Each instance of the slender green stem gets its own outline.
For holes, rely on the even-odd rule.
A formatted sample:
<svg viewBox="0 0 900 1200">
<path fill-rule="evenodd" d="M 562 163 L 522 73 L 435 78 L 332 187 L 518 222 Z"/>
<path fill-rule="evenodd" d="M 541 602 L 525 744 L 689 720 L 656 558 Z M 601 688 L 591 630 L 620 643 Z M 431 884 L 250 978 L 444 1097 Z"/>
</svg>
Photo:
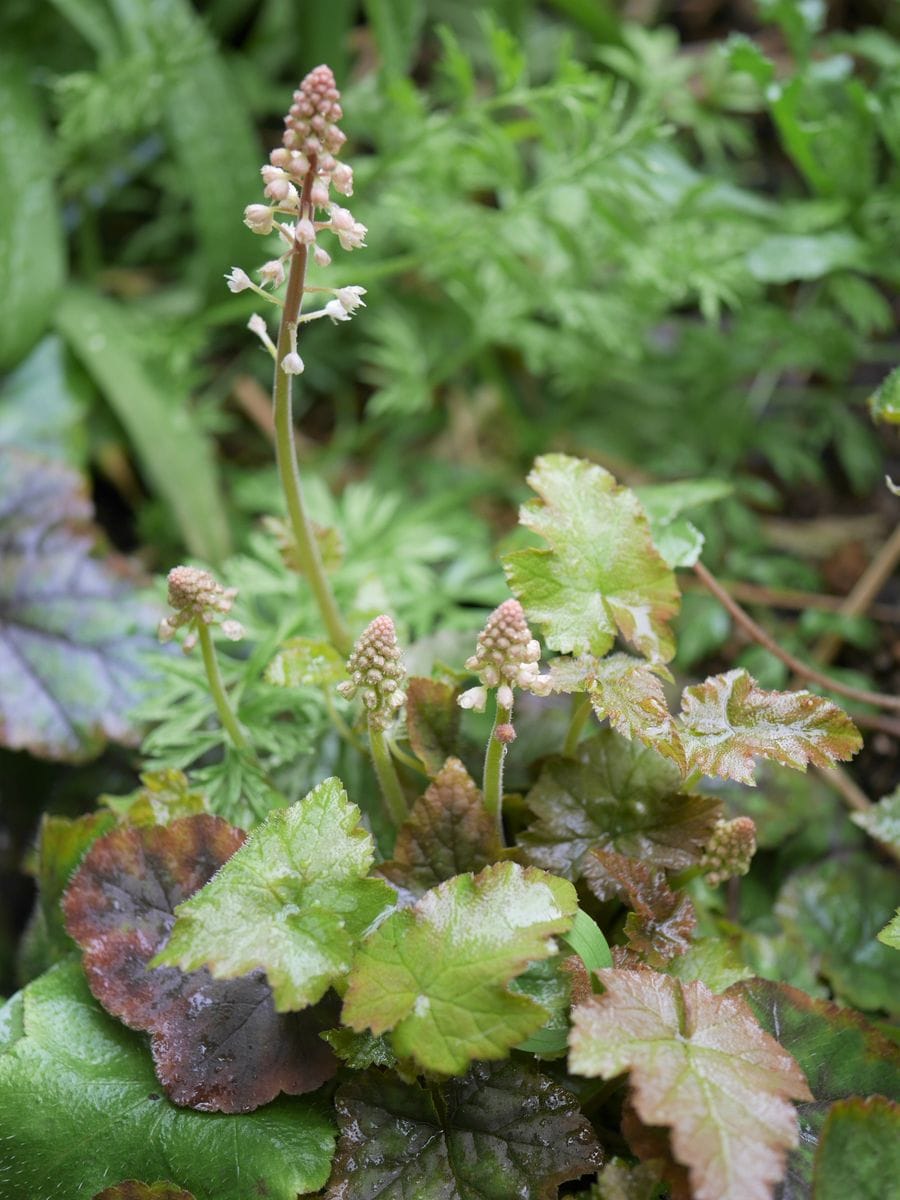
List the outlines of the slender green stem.
<svg viewBox="0 0 900 1200">
<path fill-rule="evenodd" d="M 406 818 L 408 812 L 407 805 L 390 753 L 384 731 L 369 721 L 369 737 L 373 763 L 388 815 L 395 827 L 399 827 Z"/>
<path fill-rule="evenodd" d="M 279 329 L 273 395 L 277 466 L 303 573 L 311 587 L 331 642 L 342 655 L 348 655 L 352 647 L 351 638 L 337 606 L 330 582 L 324 570 L 319 546 L 303 495 L 293 433 L 292 398 L 292 377 L 281 369 L 281 362 L 290 351 L 302 305 L 309 247 L 298 243 L 294 246 L 281 324 Z M 304 183 L 301 197 L 300 216 L 311 216 L 310 195 L 315 174 L 315 165 L 313 161 Z"/>
<path fill-rule="evenodd" d="M 247 749 L 249 744 L 237 718 L 231 707 L 225 690 L 209 625 L 199 620 L 196 625 L 205 668 L 211 694 L 220 720 L 236 749 Z"/>
<path fill-rule="evenodd" d="M 592 711 L 590 697 L 584 694 L 574 705 L 563 748 L 563 755 L 567 757 L 575 757 L 580 736 Z"/>
<path fill-rule="evenodd" d="M 421 762 L 400 748 L 394 740 L 390 739 L 388 743 L 392 756 L 418 774 L 428 777 L 428 773 L 424 768 Z"/>
<path fill-rule="evenodd" d="M 698 783 L 703 777 L 703 773 L 699 768 L 688 774 L 681 784 L 679 789 L 682 793 L 686 793 Z"/>
<path fill-rule="evenodd" d="M 511 708 L 496 703 L 494 723 L 486 750 L 483 780 L 483 794 L 485 809 L 495 820 L 501 843 L 503 839 L 502 810 L 503 788 L 503 767 L 507 746 L 496 737 L 496 731 L 499 726 L 511 724 Z"/>
</svg>

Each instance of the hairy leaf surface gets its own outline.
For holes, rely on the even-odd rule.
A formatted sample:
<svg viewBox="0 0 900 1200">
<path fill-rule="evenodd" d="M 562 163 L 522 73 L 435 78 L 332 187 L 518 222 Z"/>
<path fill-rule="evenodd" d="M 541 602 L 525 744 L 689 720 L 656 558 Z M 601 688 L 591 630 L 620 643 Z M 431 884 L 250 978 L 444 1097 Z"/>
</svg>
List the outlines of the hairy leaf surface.
<svg viewBox="0 0 900 1200">
<path fill-rule="evenodd" d="M 518 839 L 536 865 L 574 880 L 583 873 L 587 855 L 594 848 L 606 849 L 659 867 L 680 870 L 697 862 L 722 807 L 713 797 L 681 794 L 681 775 L 676 766 L 651 749 L 624 739 L 608 728 L 578 747 L 577 758 L 555 757 L 547 760 L 537 782 L 525 800 L 538 819 Z M 590 881 L 597 895 L 602 875 L 594 864 Z M 616 894 L 611 884 L 602 898 Z"/>
<path fill-rule="evenodd" d="M 365 878 L 374 858 L 373 838 L 359 825 L 360 810 L 349 802 L 340 781 L 334 778 L 324 781 L 297 804 L 274 811 L 199 895 L 179 907 L 171 938 L 154 963 L 192 969 L 206 965 L 216 978 L 232 978 L 261 967 L 266 973 L 279 1012 L 311 1006 L 348 973 L 355 946 L 372 922 L 393 902 L 393 890 L 382 880 Z"/>
<path fill-rule="evenodd" d="M 823 768 L 853 757 L 863 742 L 851 719 L 831 701 L 808 692 L 782 692 L 762 690 L 744 669 L 736 669 L 709 679 L 699 685 L 684 690 L 679 724 L 688 762 L 688 768 L 754 785 L 754 758 L 760 756 L 803 771 L 809 763 Z"/>
<path fill-rule="evenodd" d="M 155 645 L 150 635 L 158 615 L 153 607 L 137 600 L 123 567 L 91 556 L 98 536 L 91 522 L 93 511 L 79 476 L 64 465 L 8 449 L 0 449 L 0 556 L 4 565 L 0 584 L 0 744 L 48 758 L 75 761 L 93 757 L 108 739 L 131 744 L 137 740 L 139 730 L 127 715 L 137 702 L 148 671 L 140 656 Z"/>
<path fill-rule="evenodd" d="M 475 1064 L 463 1078 L 452 1079 L 433 1089 L 407 1085 L 372 1072 L 340 1088 L 335 1098 L 341 1135 L 327 1198 L 336 1200 L 454 1200 L 555 1200 L 559 1184 L 595 1170 L 602 1160 L 602 1152 L 573 1095 L 527 1064 L 511 1061 L 500 1065 Z"/>
<path fill-rule="evenodd" d="M 437 775 L 450 755 L 456 751 L 461 712 L 456 702 L 457 691 L 448 684 L 422 677 L 412 677 L 407 684 L 407 728 L 410 745 L 431 776 Z"/>
<path fill-rule="evenodd" d="M 22 1008 L 24 1016 L 18 1035 L 0 1056 L 0 1200 L 61 1196 L 75 1200 L 88 1200 L 113 1180 L 175 1178 L 199 1200 L 246 1200 L 254 1194 L 273 1200 L 290 1200 L 322 1186 L 328 1176 L 333 1145 L 332 1125 L 320 1106 L 303 1099 L 281 1099 L 253 1114 L 224 1116 L 178 1108 L 161 1095 L 143 1039 L 105 1014 L 89 993 L 80 965 L 71 961 L 49 971 L 7 1004 Z"/>
<path fill-rule="evenodd" d="M 870 836 L 900 852 L 900 786 L 891 794 L 884 797 L 871 807 L 862 812 L 851 813 L 851 820 L 866 831 Z"/>
<path fill-rule="evenodd" d="M 193 1194 L 182 1189 L 176 1185 L 165 1181 L 158 1181 L 152 1184 L 133 1180 L 126 1180 L 116 1185 L 105 1189 L 94 1197 L 94 1200 L 195 1200 Z"/>
<path fill-rule="evenodd" d="M 641 505 L 630 490 L 618 486 L 613 476 L 598 465 L 561 454 L 538 457 L 527 481 L 539 497 L 521 508 L 520 522 L 547 540 L 548 548 L 527 548 L 505 556 L 506 573 L 513 592 L 521 600 L 530 618 L 542 628 L 548 646 L 562 652 L 606 654 L 619 633 L 648 658 L 666 661 L 674 655 L 674 643 L 668 622 L 678 611 L 679 594 L 674 575 L 652 543 L 649 525 Z"/>
<path fill-rule="evenodd" d="M 173 909 L 205 883 L 240 846 L 245 835 L 217 817 L 202 815 L 179 820 L 168 826 L 121 827 L 94 843 L 63 899 L 67 929 L 84 951 L 84 966 L 92 992 L 107 1010 L 133 1028 L 151 1032 L 154 1063 L 161 1082 L 174 1102 L 206 1111 L 245 1112 L 269 1101 L 283 1091 L 294 1095 L 314 1090 L 334 1072 L 334 1058 L 318 1036 L 320 1026 L 304 1017 L 278 1015 L 270 989 L 260 970 L 231 981 L 214 980 L 205 969 L 186 974 L 176 967 L 150 969 L 150 959 L 165 943 L 174 921 Z"/>
<path fill-rule="evenodd" d="M 449 757 L 421 798 L 417 800 L 398 833 L 393 860 L 379 866 L 379 872 L 400 890 L 401 896 L 416 899 L 442 882 L 467 872 L 476 872 L 500 858 L 501 849 L 495 823 L 485 810 L 481 793 L 459 759 Z"/>
<path fill-rule="evenodd" d="M 823 1125 L 815 1162 L 813 1197 L 817 1200 L 881 1200 L 900 1178 L 900 1104 L 881 1096 L 836 1101 L 830 1109 Z"/>
<path fill-rule="evenodd" d="M 656 969 L 662 969 L 666 962 L 688 950 L 696 923 L 696 917 L 691 899 L 683 893 L 674 892 L 668 885 L 664 871 L 653 868 L 646 863 L 603 849 L 594 849 L 585 861 L 585 876 L 590 886 L 594 874 L 598 875 L 598 891 L 605 899 L 611 886 L 632 911 L 626 919 L 624 931 L 628 941 L 628 950 Z"/>
<path fill-rule="evenodd" d="M 701 982 L 685 983 L 650 971 L 598 971 L 606 992 L 574 1010 L 569 1069 L 579 1074 L 610 1078 L 629 1070 L 632 1104 L 645 1125 L 670 1127 L 674 1158 L 688 1166 L 695 1200 L 769 1200 L 772 1186 L 783 1174 L 786 1151 L 797 1144 L 797 1119 L 790 1099 L 811 1100 L 803 1074 L 789 1054 L 757 1024 L 748 1007 L 734 997 L 715 996 Z"/>
<path fill-rule="evenodd" d="M 497 1059 L 544 1024 L 548 1014 L 541 1005 L 522 995 L 515 995 L 505 986 L 532 962 L 547 958 L 557 949 L 551 935 L 568 931 L 577 907 L 576 893 L 570 883 L 537 870 L 509 862 L 488 867 L 476 876 L 460 875 L 427 892 L 412 908 L 392 913 L 367 939 L 356 957 L 344 1004 L 343 1021 L 358 1032 L 368 1028 L 377 1034 L 392 1030 L 392 1044 L 399 1057 L 413 1057 L 424 1069 L 447 1073 L 462 1072 L 473 1058 Z"/>
<path fill-rule="evenodd" d="M 762 1026 L 788 1050 L 806 1074 L 813 1101 L 799 1104 L 800 1144 L 789 1156 L 787 1173 L 778 1200 L 807 1200 L 811 1192 L 813 1162 L 823 1123 L 832 1102 L 848 1097 L 878 1094 L 890 1097 L 900 1096 L 900 1048 L 865 1021 L 860 1014 L 827 1001 L 813 998 L 790 985 L 754 978 L 735 985 L 729 992 L 747 1003 Z"/>
</svg>

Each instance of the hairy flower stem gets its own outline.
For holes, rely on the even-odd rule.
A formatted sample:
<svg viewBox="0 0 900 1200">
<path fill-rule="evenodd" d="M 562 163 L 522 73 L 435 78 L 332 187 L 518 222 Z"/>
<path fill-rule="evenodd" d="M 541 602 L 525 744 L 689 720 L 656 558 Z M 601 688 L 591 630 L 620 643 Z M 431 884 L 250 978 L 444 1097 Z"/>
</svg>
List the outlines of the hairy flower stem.
<svg viewBox="0 0 900 1200">
<path fill-rule="evenodd" d="M 510 726 L 513 708 L 501 705 L 497 702 L 494 723 L 487 747 L 485 758 L 483 781 L 483 795 L 485 808 L 488 814 L 494 818 L 501 844 L 503 840 L 502 806 L 503 792 L 503 765 L 508 746 L 496 736 L 498 728 L 502 726 Z"/>
<path fill-rule="evenodd" d="M 574 705 L 562 752 L 565 757 L 575 757 L 580 736 L 590 716 L 592 709 L 590 697 L 586 695 L 578 699 Z"/>
<path fill-rule="evenodd" d="M 203 659 L 211 694 L 221 723 L 227 732 L 235 748 L 240 750 L 247 749 L 249 744 L 237 718 L 231 707 L 225 690 L 211 633 L 209 626 L 202 621 L 198 621 L 196 626 Z"/>
<path fill-rule="evenodd" d="M 395 769 L 384 730 L 377 723 L 370 720 L 368 724 L 369 738 L 373 764 L 389 818 L 395 827 L 399 827 L 408 815 L 407 803 Z"/>
<path fill-rule="evenodd" d="M 352 647 L 352 640 L 337 606 L 331 586 L 324 569 L 318 543 L 304 500 L 293 434 L 292 397 L 292 377 L 281 368 L 282 359 L 292 350 L 291 337 L 295 332 L 301 311 L 308 258 L 308 246 L 295 241 L 281 323 L 279 327 L 273 396 L 277 465 L 302 570 L 312 589 L 331 642 L 341 655 L 348 655 Z M 312 217 L 311 192 L 315 176 L 315 159 L 304 180 L 300 206 L 300 217 Z"/>
</svg>

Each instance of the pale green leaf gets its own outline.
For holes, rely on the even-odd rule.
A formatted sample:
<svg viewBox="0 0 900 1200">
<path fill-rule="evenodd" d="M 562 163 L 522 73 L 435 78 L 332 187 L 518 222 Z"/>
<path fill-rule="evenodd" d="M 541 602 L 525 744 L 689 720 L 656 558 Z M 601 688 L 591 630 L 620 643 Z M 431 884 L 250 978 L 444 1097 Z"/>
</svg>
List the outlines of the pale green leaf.
<svg viewBox="0 0 900 1200">
<path fill-rule="evenodd" d="M 370 925 L 392 903 L 393 892 L 384 881 L 365 878 L 375 856 L 371 837 L 359 824 L 360 810 L 349 802 L 339 780 L 332 778 L 319 785 L 303 800 L 286 809 L 276 809 L 205 887 L 178 908 L 171 939 L 152 965 L 174 965 L 190 971 L 205 965 L 216 978 L 234 978 L 261 967 L 265 971 L 279 1011 L 300 1009 L 316 1002 L 332 984 L 339 984 L 349 970 L 355 946 Z"/>
<path fill-rule="evenodd" d="M 505 568 L 513 592 L 522 602 L 530 619 L 542 628 L 549 647 L 564 652 L 606 654 L 619 633 L 648 658 L 666 661 L 674 655 L 674 642 L 667 622 L 678 610 L 679 594 L 673 573 L 654 547 L 645 513 L 633 492 L 618 486 L 612 474 L 595 464 L 557 453 L 538 458 L 527 480 L 540 498 L 523 506 L 519 521 L 545 539 L 549 548 L 529 548 L 506 555 Z"/>
<path fill-rule="evenodd" d="M 478 875 L 459 875 L 428 892 L 413 908 L 392 913 L 369 937 L 360 949 L 351 974 L 343 1011 L 343 1021 L 358 1031 L 368 1028 L 377 1034 L 392 1030 L 392 1044 L 399 1057 L 413 1057 L 424 1069 L 447 1073 L 461 1073 L 473 1059 L 498 1059 L 544 1024 L 548 1014 L 541 1005 L 521 995 L 513 995 L 506 986 L 532 962 L 547 958 L 557 950 L 551 935 L 568 931 L 578 904 L 574 889 L 569 883 L 538 870 L 509 862 L 484 868 Z"/>
<path fill-rule="evenodd" d="M 900 950 L 900 909 L 898 909 L 894 916 L 885 928 L 878 933 L 878 940 L 882 942 L 886 945 L 894 949 Z"/>
<path fill-rule="evenodd" d="M 815 235 L 774 234 L 766 238 L 747 253 L 747 265 L 752 276 L 759 281 L 769 283 L 786 283 L 790 281 L 819 279 L 833 271 L 845 269 L 865 270 L 869 267 L 866 245 L 850 232 L 832 231 Z"/>
<path fill-rule="evenodd" d="M 900 423 L 900 368 L 895 368 L 869 398 L 869 407 L 871 415 L 874 420 L 892 424 Z"/>
<path fill-rule="evenodd" d="M 637 487 L 635 491 L 648 517 L 655 546 L 670 567 L 689 567 L 698 561 L 705 540 L 701 532 L 682 514 L 687 510 L 703 506 L 732 494 L 733 487 L 723 481 L 698 479 Z"/>
<path fill-rule="evenodd" d="M 890 794 L 884 797 L 866 811 L 851 813 L 851 819 L 872 837 L 900 852 L 900 786 Z"/>
<path fill-rule="evenodd" d="M 347 677 L 345 660 L 328 642 L 298 636 L 287 641 L 266 669 L 265 678 L 271 684 L 282 687 L 327 687 L 339 682 Z"/>
</svg>

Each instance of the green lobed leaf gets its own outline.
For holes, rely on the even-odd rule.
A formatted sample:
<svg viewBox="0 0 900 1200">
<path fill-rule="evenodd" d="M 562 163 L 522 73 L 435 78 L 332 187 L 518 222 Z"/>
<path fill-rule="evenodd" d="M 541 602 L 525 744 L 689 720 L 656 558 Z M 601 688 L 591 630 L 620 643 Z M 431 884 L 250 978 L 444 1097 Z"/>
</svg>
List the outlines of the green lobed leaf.
<svg viewBox="0 0 900 1200">
<path fill-rule="evenodd" d="M 156 643 L 149 633 L 159 619 L 155 607 L 138 599 L 123 562 L 93 557 L 98 534 L 91 522 L 93 512 L 79 476 L 64 465 L 0 447 L 0 557 L 4 564 L 0 586 L 0 744 L 56 760 L 79 761 L 96 755 L 108 739 L 133 744 L 140 732 L 128 715 L 137 702 L 148 676 L 143 657 Z"/>
<path fill-rule="evenodd" d="M 862 812 L 853 812 L 850 819 L 875 839 L 900 852 L 900 785 L 892 793 L 880 799 L 876 804 Z"/>
<path fill-rule="evenodd" d="M 265 676 L 267 682 L 278 687 L 328 687 L 347 678 L 345 661 L 330 643 L 314 639 L 297 637 L 286 642 L 266 669 Z"/>
<path fill-rule="evenodd" d="M 176 1107 L 160 1094 L 143 1039 L 105 1014 L 89 993 L 79 964 L 70 962 L 54 968 L 8 1002 L 24 1010 L 20 1034 L 0 1057 L 0 1142 L 5 1147 L 0 1166 L 0 1200 L 61 1196 L 74 1200 L 89 1200 L 113 1178 L 174 1179 L 199 1200 L 246 1200 L 252 1189 L 272 1200 L 296 1200 L 297 1194 L 316 1190 L 327 1180 L 333 1148 L 332 1124 L 320 1106 L 302 1099 L 282 1099 L 250 1115 L 201 1114 Z"/>
<path fill-rule="evenodd" d="M 886 1190 L 900 1179 L 900 1104 L 881 1096 L 837 1101 L 831 1108 L 823 1125 L 815 1162 L 813 1200 L 884 1200 Z"/>
<path fill-rule="evenodd" d="M 900 908 L 896 913 L 887 926 L 878 933 L 878 940 L 882 942 L 886 945 L 894 949 L 900 950 Z"/>
<path fill-rule="evenodd" d="M 684 689 L 679 725 L 690 772 L 695 770 L 753 785 L 754 757 L 761 756 L 802 771 L 809 763 L 823 768 L 853 757 L 863 742 L 851 719 L 831 701 L 806 691 L 787 692 L 767 691 L 759 687 L 746 670 L 738 669 L 707 679 L 704 683 Z"/>
<path fill-rule="evenodd" d="M 879 865 L 864 854 L 857 852 L 800 870 L 790 877 L 779 893 L 775 910 L 787 932 L 804 944 L 807 953 L 816 956 L 819 973 L 824 974 L 840 997 L 863 1009 L 883 1009 L 900 1014 L 900 959 L 876 937 L 900 901 L 900 882 L 896 870 Z"/>
<path fill-rule="evenodd" d="M 204 793 L 193 790 L 187 777 L 182 771 L 170 767 L 157 771 L 144 772 L 140 775 L 141 787 L 129 794 L 120 796 L 102 795 L 98 802 L 113 812 L 122 823 L 138 826 L 166 825 L 183 817 L 196 815 L 209 811 L 209 804 Z"/>
<path fill-rule="evenodd" d="M 738 996 L 747 1003 L 764 1028 L 790 1052 L 805 1073 L 814 1100 L 797 1105 L 801 1133 L 799 1146 L 789 1155 L 787 1174 L 778 1200 L 808 1200 L 812 1186 L 813 1161 L 824 1120 L 832 1103 L 847 1097 L 880 1094 L 890 1097 L 900 1096 L 900 1049 L 864 1020 L 859 1013 L 824 1000 L 815 999 L 790 985 L 754 978 L 736 985 L 728 994 Z"/>
<path fill-rule="evenodd" d="M 610 1079 L 628 1070 L 631 1102 L 645 1125 L 669 1127 L 674 1158 L 688 1167 L 694 1200 L 770 1200 L 771 1188 L 783 1175 L 786 1151 L 797 1144 L 797 1117 L 789 1100 L 811 1098 L 800 1068 L 785 1050 L 758 1025 L 747 1006 L 732 996 L 716 996 L 700 982 L 686 983 L 647 971 L 604 970 L 598 973 L 606 992 L 574 1010 L 569 1065 L 574 1073 Z"/>
<path fill-rule="evenodd" d="M 502 849 L 494 821 L 485 810 L 482 794 L 458 758 L 449 757 L 422 797 L 414 803 L 409 815 L 399 829 L 392 860 L 379 866 L 378 871 L 396 887 L 403 899 L 415 900 L 440 883 L 467 872 L 477 872 L 501 857 Z"/>
<path fill-rule="evenodd" d="M 687 510 L 705 505 L 728 496 L 733 492 L 733 487 L 723 481 L 698 479 L 637 487 L 635 492 L 642 504 L 649 520 L 654 544 L 668 565 L 673 568 L 693 566 L 699 559 L 705 540 L 703 534 L 682 514 Z"/>
<path fill-rule="evenodd" d="M 138 460 L 152 487 L 172 510 L 188 551 L 214 566 L 227 556 L 230 546 L 227 511 L 211 446 L 194 421 L 186 396 L 169 398 L 131 349 L 127 312 L 121 305 L 81 288 L 70 288 L 63 296 L 57 312 L 57 327 L 98 387 L 130 437 Z"/>
<path fill-rule="evenodd" d="M 536 865 L 571 879 L 579 878 L 592 849 L 604 849 L 663 868 L 681 870 L 698 862 L 722 806 L 714 797 L 680 793 L 681 774 L 675 765 L 652 750 L 635 742 L 628 742 L 608 728 L 579 745 L 576 758 L 556 757 L 546 760 L 537 782 L 525 798 L 528 806 L 538 819 L 519 836 L 519 843 Z M 595 869 L 590 880 L 595 891 L 601 884 L 601 873 Z M 612 884 L 605 894 L 616 894 Z"/>
<path fill-rule="evenodd" d="M 718 994 L 725 991 L 736 983 L 753 975 L 752 971 L 741 958 L 734 939 L 708 936 L 694 939 L 683 954 L 676 957 L 664 968 L 666 973 L 685 982 L 700 980 L 712 991 Z"/>
<path fill-rule="evenodd" d="M 265 971 L 279 1011 L 298 1010 L 317 1001 L 347 974 L 357 942 L 376 918 L 392 903 L 393 892 L 384 881 L 365 878 L 375 856 L 372 838 L 359 824 L 360 810 L 349 802 L 340 780 L 333 778 L 322 783 L 294 806 L 274 810 L 246 843 L 195 897 L 179 906 L 171 938 L 153 964 L 179 966 L 188 971 L 206 965 L 217 979 L 231 978 L 261 967 Z"/>
<path fill-rule="evenodd" d="M 5 181 L 0 193 L 0 293 L 4 301 L 4 318 L 0 326 L 0 372 L 14 365 L 31 347 L 49 323 L 63 280 L 65 269 L 63 233 L 55 188 L 53 156 L 26 63 L 9 48 L 0 55 L 0 177 Z"/>
<path fill-rule="evenodd" d="M 174 922 L 173 908 L 202 887 L 243 842 L 245 835 L 219 818 L 204 814 L 178 820 L 167 826 L 120 827 L 93 844 L 67 890 L 63 903 L 67 930 L 84 950 L 84 966 L 91 991 L 107 1010 L 132 1028 L 150 1032 L 154 1065 L 161 1084 L 174 1102 L 204 1111 L 233 1113 L 251 1111 L 284 1092 L 295 1096 L 313 1091 L 334 1074 L 336 1062 L 318 1035 L 331 1018 L 314 1013 L 277 1014 L 271 991 L 261 971 L 251 971 L 236 979 L 214 980 L 206 969 L 185 973 L 175 967 L 150 969 L 149 962 L 165 943 Z"/>
<path fill-rule="evenodd" d="M 531 963 L 549 957 L 556 948 L 551 936 L 569 930 L 578 900 L 571 884 L 538 870 L 507 862 L 449 880 L 425 894 L 413 908 L 394 912 L 365 940 L 354 963 L 344 1004 L 343 1021 L 358 1032 L 368 1028 L 377 1034 L 392 1030 L 392 1047 L 400 1057 L 413 1057 L 425 1070 L 459 1074 L 473 1059 L 498 1059 L 542 1026 L 548 1015 L 543 1007 L 524 996 L 516 996 L 505 986 Z"/>
<path fill-rule="evenodd" d="M 542 628 L 548 646 L 562 652 L 606 654 L 619 633 L 646 657 L 666 661 L 674 655 L 674 641 L 667 623 L 678 611 L 679 594 L 673 573 L 653 545 L 647 518 L 633 493 L 617 485 L 613 476 L 596 464 L 559 454 L 538 457 L 527 481 L 540 497 L 522 507 L 519 522 L 547 540 L 548 548 L 529 548 L 506 555 L 504 562 L 511 589 L 522 602 L 530 619 Z"/>
<path fill-rule="evenodd" d="M 326 1200 L 457 1200 L 555 1200 L 559 1184 L 596 1170 L 603 1156 L 589 1123 L 579 1112 L 576 1097 L 530 1065 L 517 1061 L 495 1065 L 476 1063 L 465 1076 L 431 1088 L 400 1083 L 373 1071 L 340 1088 L 335 1098 L 341 1135 Z"/>
<path fill-rule="evenodd" d="M 414 677 L 409 679 L 406 691 L 407 729 L 410 745 L 430 775 L 437 775 L 450 755 L 456 750 L 461 712 L 456 702 L 458 690 L 447 684 L 426 678 Z"/>
</svg>

